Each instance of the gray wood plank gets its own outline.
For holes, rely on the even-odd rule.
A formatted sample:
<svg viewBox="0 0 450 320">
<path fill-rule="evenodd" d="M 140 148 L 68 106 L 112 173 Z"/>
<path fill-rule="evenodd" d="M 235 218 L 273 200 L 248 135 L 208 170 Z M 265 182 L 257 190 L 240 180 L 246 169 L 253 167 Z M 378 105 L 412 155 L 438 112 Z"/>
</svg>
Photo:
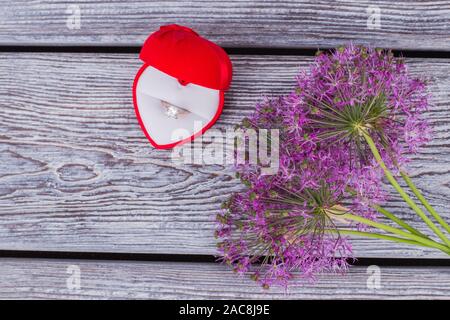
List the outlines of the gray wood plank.
<svg viewBox="0 0 450 320">
<path fill-rule="evenodd" d="M 160 25 L 171 23 L 184 24 L 194 28 L 202 34 L 226 47 L 277 47 L 300 48 L 333 47 L 349 41 L 399 49 L 446 50 L 450 49 L 450 1 L 398 1 L 376 0 L 320 1 L 310 0 L 276 1 L 237 0 L 219 1 L 100 1 L 86 0 L 74 2 L 70 1 L 16 1 L 0 0 L 0 44 L 24 45 L 28 44 L 103 45 L 141 45 L 147 36 Z M 78 4 L 80 12 L 80 29 L 67 27 L 67 22 L 73 26 L 73 18 L 77 13 L 72 6 Z M 380 24 L 376 25 L 377 19 L 370 19 L 380 12 Z"/>
<path fill-rule="evenodd" d="M 140 131 L 134 113 L 131 100 L 131 87 L 134 75 L 140 64 L 135 54 L 53 53 L 0 53 L 0 222 L 0 249 L 13 250 L 99 251 L 126 252 L 215 254 L 215 241 L 213 237 L 214 217 L 222 202 L 229 194 L 241 188 L 230 167 L 219 165 L 188 165 L 172 162 L 170 151 L 154 150 Z M 427 115 L 431 121 L 435 131 L 435 139 L 411 162 L 411 173 L 418 185 L 444 215 L 449 220 L 450 147 L 449 142 L 450 63 L 446 60 L 434 59 L 409 59 L 411 72 L 429 76 L 434 105 Z M 279 94 L 289 91 L 299 68 L 305 68 L 311 61 L 311 57 L 289 56 L 232 56 L 236 74 L 231 89 L 227 95 L 224 113 L 215 127 L 222 129 L 232 127 L 253 109 L 255 101 L 263 94 Z M 439 252 L 370 240 L 354 240 L 355 254 L 360 257 L 444 257 Z M 397 197 L 390 204 L 391 209 L 416 226 L 420 222 L 418 218 L 406 212 Z"/>
<path fill-rule="evenodd" d="M 287 293 L 281 288 L 275 286 L 266 291 L 247 277 L 239 278 L 224 265 L 204 263 L 113 262 L 76 260 L 0 259 L 0 299 L 352 299 L 450 299 L 450 269 L 439 267 L 428 268 L 414 267 L 381 267 L 377 269 L 362 267 L 353 267 L 347 275 L 326 274 L 319 276 L 317 284 L 311 284 L 293 281 Z M 373 276 L 379 272 L 380 278 L 379 287 L 374 286 Z M 80 274 L 79 289 L 74 276 Z"/>
</svg>

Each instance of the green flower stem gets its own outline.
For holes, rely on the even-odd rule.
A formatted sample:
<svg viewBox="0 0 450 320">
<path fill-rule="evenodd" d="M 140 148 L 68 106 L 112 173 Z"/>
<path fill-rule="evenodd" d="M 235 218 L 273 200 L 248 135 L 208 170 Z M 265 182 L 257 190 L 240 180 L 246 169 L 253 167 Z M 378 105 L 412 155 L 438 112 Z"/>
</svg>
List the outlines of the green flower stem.
<svg viewBox="0 0 450 320">
<path fill-rule="evenodd" d="M 422 243 L 417 242 L 413 240 L 396 237 L 378 233 L 367 232 L 363 232 L 354 230 L 340 229 L 327 229 L 326 232 L 329 233 L 339 234 L 346 235 L 352 235 L 378 239 L 391 241 L 408 244 L 413 245 L 426 247 L 439 249 L 441 249 L 433 245 L 426 245 Z"/>
<path fill-rule="evenodd" d="M 429 237 L 419 231 L 401 219 L 396 216 L 392 213 L 386 209 L 385 209 L 379 205 L 374 204 L 370 204 L 370 206 L 380 213 L 382 214 L 389 219 L 396 223 L 400 226 L 414 234 L 428 239 Z M 353 195 L 355 196 L 357 195 L 356 191 L 353 190 L 349 188 L 346 190 Z"/>
<path fill-rule="evenodd" d="M 428 236 L 425 235 L 416 229 L 405 222 L 401 219 L 397 217 L 392 213 L 378 205 L 373 204 L 375 205 L 371 205 L 374 209 L 399 225 L 413 234 L 428 239 Z"/>
<path fill-rule="evenodd" d="M 370 226 L 398 235 L 425 245 L 425 246 L 429 246 L 440 249 L 442 251 L 450 255 L 450 248 L 442 244 L 436 242 L 432 240 L 421 237 L 404 231 L 384 224 L 380 223 L 358 216 L 348 213 L 344 213 L 346 214 L 339 215 L 339 217 L 345 219 L 358 222 Z"/>
<path fill-rule="evenodd" d="M 429 203 L 426 199 L 416 187 L 411 179 L 405 172 L 401 171 L 400 170 L 401 175 L 411 190 L 430 213 L 441 226 L 449 233 L 450 233 L 450 227 L 441 217 Z"/>
<path fill-rule="evenodd" d="M 390 171 L 385 164 L 374 142 L 370 136 L 365 130 L 361 130 L 361 131 L 373 154 L 375 158 L 380 166 L 384 171 L 385 175 L 391 184 L 402 197 L 405 201 L 422 219 L 439 238 L 443 240 L 446 245 L 450 248 L 450 241 L 436 226 L 414 202 L 406 193 L 398 183 Z"/>
</svg>

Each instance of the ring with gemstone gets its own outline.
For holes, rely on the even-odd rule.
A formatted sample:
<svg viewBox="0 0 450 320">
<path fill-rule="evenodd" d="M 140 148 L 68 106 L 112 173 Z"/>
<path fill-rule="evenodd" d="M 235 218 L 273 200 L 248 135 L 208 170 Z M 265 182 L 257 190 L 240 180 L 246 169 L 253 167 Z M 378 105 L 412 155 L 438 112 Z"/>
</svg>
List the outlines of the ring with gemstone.
<svg viewBox="0 0 450 320">
<path fill-rule="evenodd" d="M 167 117 L 174 119 L 178 119 L 180 115 L 181 116 L 182 116 L 188 113 L 188 111 L 184 109 L 178 107 L 169 103 L 169 102 L 162 100 L 161 99 L 161 103 L 165 111 L 164 112 Z"/>
</svg>

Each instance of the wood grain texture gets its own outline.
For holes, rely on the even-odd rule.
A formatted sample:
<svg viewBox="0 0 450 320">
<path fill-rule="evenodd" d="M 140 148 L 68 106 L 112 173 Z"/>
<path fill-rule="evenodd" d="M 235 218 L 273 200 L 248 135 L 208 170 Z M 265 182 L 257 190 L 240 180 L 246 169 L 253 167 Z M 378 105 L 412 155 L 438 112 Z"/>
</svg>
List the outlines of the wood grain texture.
<svg viewBox="0 0 450 320">
<path fill-rule="evenodd" d="M 224 265 L 202 263 L 110 262 L 78 260 L 74 261 L 29 259 L 0 259 L 0 299 L 353 299 L 450 299 L 450 268 L 435 267 L 431 268 L 409 267 L 400 268 L 388 267 L 380 267 L 380 288 L 367 287 L 367 283 L 373 283 L 368 278 L 379 270 L 355 267 L 346 275 L 336 275 L 330 274 L 320 276 L 316 284 L 306 284 L 299 281 L 292 282 L 287 293 L 283 289 L 276 287 L 264 290 L 247 277 L 239 278 Z M 68 278 L 74 274 L 74 270 L 80 271 L 80 290 L 67 286 Z"/>
<path fill-rule="evenodd" d="M 230 167 L 221 165 L 186 165 L 171 161 L 171 151 L 153 150 L 140 130 L 134 115 L 131 99 L 131 84 L 140 63 L 135 54 L 53 53 L 0 53 L 0 235 L 0 250 L 33 250 L 215 254 L 215 241 L 213 237 L 214 217 L 222 201 L 233 192 L 241 188 Z M 450 65 L 447 60 L 431 59 L 409 59 L 411 72 L 428 76 L 434 104 L 427 116 L 434 127 L 435 139 L 421 153 L 414 156 L 410 169 L 413 178 L 431 201 L 449 220 L 450 152 L 450 115 L 448 107 L 450 100 Z M 227 94 L 224 112 L 215 128 L 230 128 L 253 110 L 254 103 L 261 95 L 287 93 L 293 85 L 295 74 L 311 62 L 311 57 L 289 56 L 232 56 L 235 72 L 231 91 Z M 443 257 L 440 252 L 371 240 L 362 239 L 353 241 L 357 257 Z M 412 224 L 418 225 L 419 219 L 407 211 L 395 197 L 389 207 Z"/>
<path fill-rule="evenodd" d="M 390 47 L 399 49 L 450 50 L 450 3 L 446 1 L 378 1 L 361 0 L 319 1 L 312 0 L 302 1 L 258 1 L 239 0 L 215 1 L 138 1 L 97 1 L 91 0 L 75 1 L 16 1 L 0 0 L 0 44 L 7 45 L 47 44 L 84 45 L 141 45 L 148 35 L 161 25 L 172 23 L 185 24 L 195 29 L 201 34 L 226 47 L 277 47 L 300 48 L 333 47 L 349 41 L 383 47 Z M 70 11 L 70 5 L 79 5 L 81 16 L 81 24 L 79 29 L 71 29 L 67 27 L 67 22 L 76 11 Z M 368 27 L 368 23 L 373 26 L 373 20 L 367 20 L 380 9 L 380 23 L 379 27 Z"/>
</svg>

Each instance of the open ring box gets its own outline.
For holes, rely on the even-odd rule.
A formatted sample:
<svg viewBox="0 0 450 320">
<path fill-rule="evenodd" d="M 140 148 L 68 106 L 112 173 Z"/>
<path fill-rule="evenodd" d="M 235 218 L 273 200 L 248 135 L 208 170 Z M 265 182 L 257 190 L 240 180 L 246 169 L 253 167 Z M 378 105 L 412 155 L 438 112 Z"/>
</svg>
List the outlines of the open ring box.
<svg viewBox="0 0 450 320">
<path fill-rule="evenodd" d="M 232 74 L 232 67 L 229 57 L 222 48 L 200 36 L 189 28 L 177 25 L 163 26 L 147 39 L 140 53 L 140 58 L 144 63 L 136 75 L 133 87 L 133 100 L 137 118 L 144 133 L 153 146 L 159 149 L 167 149 L 192 140 L 202 134 L 214 124 L 221 114 L 224 102 L 224 93 L 230 86 Z"/>
</svg>

